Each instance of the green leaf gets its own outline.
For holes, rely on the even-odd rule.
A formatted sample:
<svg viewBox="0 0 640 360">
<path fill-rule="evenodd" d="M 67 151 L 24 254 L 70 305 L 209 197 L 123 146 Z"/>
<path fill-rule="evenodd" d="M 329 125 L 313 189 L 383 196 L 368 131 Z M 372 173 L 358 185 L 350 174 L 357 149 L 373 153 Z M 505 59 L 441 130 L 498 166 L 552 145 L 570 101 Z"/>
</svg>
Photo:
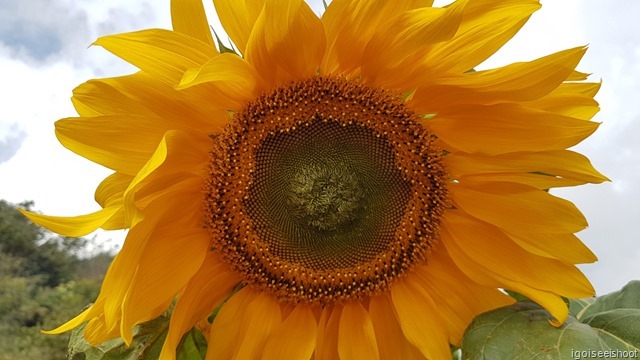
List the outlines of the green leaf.
<svg viewBox="0 0 640 360">
<path fill-rule="evenodd" d="M 177 360 L 200 360 L 205 358 L 206 354 L 207 346 L 207 342 L 205 338 L 201 332 L 195 329 L 194 329 L 183 337 L 182 342 L 178 345 L 179 352 L 178 350 Z"/>
<path fill-rule="evenodd" d="M 123 340 L 119 339 L 115 339 L 109 340 L 97 346 L 93 346 L 87 343 L 82 336 L 86 325 L 80 326 L 73 331 L 70 339 L 69 348 L 69 359 L 76 360 L 131 360 L 154 359 L 158 358 L 167 333 L 169 319 L 165 316 L 160 317 L 135 327 L 134 330 L 134 339 L 130 347 L 126 347 Z"/>
<path fill-rule="evenodd" d="M 600 329 L 603 336 L 608 335 L 614 337 L 620 342 L 624 342 L 631 348 L 640 348 L 640 316 L 640 309 L 615 309 L 596 314 L 588 317 L 582 320 L 583 323 L 589 325 L 594 328 Z"/>
<path fill-rule="evenodd" d="M 630 282 L 621 289 L 621 290 L 604 295 L 597 298 L 590 304 L 583 307 L 575 316 L 579 319 L 583 319 L 592 315 L 605 311 L 617 309 L 640 309 L 640 281 L 635 280 Z"/>
<path fill-rule="evenodd" d="M 583 311 L 586 307 L 590 306 L 596 299 L 597 298 L 590 297 L 592 298 L 575 299 L 571 299 L 569 305 L 569 311 L 573 316 L 577 318 L 579 313 Z"/>
<path fill-rule="evenodd" d="M 68 358 L 72 360 L 141 360 L 158 359 L 167 334 L 170 319 L 168 315 L 163 315 L 155 319 L 135 327 L 133 341 L 130 347 L 126 346 L 121 338 L 109 340 L 97 346 L 92 346 L 85 341 L 82 335 L 87 324 L 74 329 L 70 338 Z M 177 349 L 177 360 L 201 360 L 205 358 L 206 350 L 206 340 L 199 330 L 194 328 L 184 336 Z"/>
<path fill-rule="evenodd" d="M 466 330 L 462 344 L 462 359 L 572 359 L 588 357 L 635 358 L 640 356 L 640 282 L 634 280 L 619 291 L 595 299 L 591 298 L 570 301 L 570 316 L 562 326 L 554 327 L 549 322 L 551 315 L 544 309 L 531 301 L 521 302 L 488 312 L 477 317 Z"/>
</svg>

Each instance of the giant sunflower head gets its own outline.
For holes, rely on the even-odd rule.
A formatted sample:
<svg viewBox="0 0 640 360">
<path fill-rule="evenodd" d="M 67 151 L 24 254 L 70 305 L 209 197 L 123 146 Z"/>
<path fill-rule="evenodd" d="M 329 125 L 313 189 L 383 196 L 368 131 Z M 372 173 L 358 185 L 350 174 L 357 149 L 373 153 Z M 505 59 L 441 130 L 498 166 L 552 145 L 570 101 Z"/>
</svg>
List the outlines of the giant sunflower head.
<svg viewBox="0 0 640 360">
<path fill-rule="evenodd" d="M 464 330 L 475 315 L 513 301 L 500 289 L 514 290 L 541 304 L 562 324 L 568 312 L 562 298 L 593 296 L 593 287 L 573 264 L 595 261 L 595 257 L 574 234 L 588 225 L 574 204 L 549 194 L 548 189 L 607 180 L 583 156 L 568 149 L 592 134 L 599 124 L 589 121 L 599 108 L 593 98 L 600 84 L 583 82 L 587 75 L 574 70 L 586 49 L 578 47 L 533 60 L 484 71 L 470 71 L 506 43 L 540 6 L 537 0 L 460 0 L 440 9 L 427 0 L 383 1 L 333 0 L 320 19 L 303 0 L 213 1 L 235 51 L 215 44 L 200 0 L 171 1 L 173 30 L 153 29 L 103 37 L 95 43 L 141 69 L 133 75 L 88 81 L 75 89 L 72 100 L 80 116 L 56 122 L 56 135 L 65 148 L 115 171 L 97 187 L 96 200 L 104 209 L 91 214 L 68 218 L 26 214 L 34 221 L 65 236 L 80 236 L 96 229 L 130 229 L 124 244 L 108 271 L 100 295 L 91 307 L 51 333 L 67 331 L 88 320 L 84 337 L 93 344 L 119 336 L 130 344 L 134 325 L 157 317 L 177 299 L 161 359 L 173 359 L 182 335 L 224 303 L 211 325 L 207 358 L 328 359 L 444 359 L 450 357 L 449 344 L 459 344 Z"/>
</svg>

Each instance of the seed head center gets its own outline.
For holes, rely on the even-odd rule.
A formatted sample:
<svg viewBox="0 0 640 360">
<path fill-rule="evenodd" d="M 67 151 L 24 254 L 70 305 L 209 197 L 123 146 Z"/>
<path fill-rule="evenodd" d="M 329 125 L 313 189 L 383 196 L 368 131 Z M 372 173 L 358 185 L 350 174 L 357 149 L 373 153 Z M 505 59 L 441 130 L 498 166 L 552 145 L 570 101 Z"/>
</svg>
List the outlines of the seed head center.
<svg viewBox="0 0 640 360">
<path fill-rule="evenodd" d="M 297 173 L 291 178 L 287 202 L 291 213 L 300 223 L 318 231 L 334 231 L 342 227 L 351 225 L 358 217 L 365 204 L 365 193 L 360 179 L 353 166 L 333 159 L 325 159 L 325 161 L 310 164 L 299 169 Z"/>
</svg>

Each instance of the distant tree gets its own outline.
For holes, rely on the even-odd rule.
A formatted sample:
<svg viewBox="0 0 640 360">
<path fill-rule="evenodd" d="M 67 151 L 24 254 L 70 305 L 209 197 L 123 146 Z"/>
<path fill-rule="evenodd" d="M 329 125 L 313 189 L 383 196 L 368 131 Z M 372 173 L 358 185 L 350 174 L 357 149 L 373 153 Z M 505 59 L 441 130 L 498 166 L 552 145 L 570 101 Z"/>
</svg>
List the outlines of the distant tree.
<svg viewBox="0 0 640 360">
<path fill-rule="evenodd" d="M 40 276 L 43 285 L 52 287 L 71 279 L 76 265 L 79 261 L 77 251 L 87 245 L 87 240 L 83 238 L 72 238 L 55 235 L 34 224 L 17 211 L 18 206 L 31 211 L 34 202 L 24 202 L 15 206 L 3 200 L 0 200 L 0 251 L 6 254 L 23 259 L 24 263 L 20 273 L 14 274 L 21 276 Z"/>
<path fill-rule="evenodd" d="M 107 252 L 100 252 L 90 257 L 86 257 L 89 240 L 82 238 L 71 238 L 56 235 L 32 223 L 16 210 L 21 207 L 32 211 L 33 202 L 26 202 L 16 205 L 0 200 L 0 360 L 27 359 L 58 360 L 66 358 L 69 334 L 49 336 L 40 333 L 40 329 L 53 329 L 73 317 L 96 298 L 100 288 L 100 284 L 113 255 Z"/>
</svg>

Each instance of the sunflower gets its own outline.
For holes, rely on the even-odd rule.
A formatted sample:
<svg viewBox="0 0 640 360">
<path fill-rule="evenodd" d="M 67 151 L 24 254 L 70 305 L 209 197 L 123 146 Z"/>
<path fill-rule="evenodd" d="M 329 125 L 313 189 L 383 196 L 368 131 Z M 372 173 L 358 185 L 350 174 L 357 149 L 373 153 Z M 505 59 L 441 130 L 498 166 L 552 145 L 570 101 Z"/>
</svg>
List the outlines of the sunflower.
<svg viewBox="0 0 640 360">
<path fill-rule="evenodd" d="M 595 291 L 575 265 L 597 260 L 574 234 L 588 226 L 581 212 L 570 202 L 550 194 L 547 189 L 606 181 L 585 157 L 568 149 L 592 134 L 599 125 L 590 120 L 599 109 L 593 98 L 600 84 L 584 82 L 587 75 L 574 70 L 587 49 L 579 46 L 534 60 L 483 71 L 472 70 L 507 42 L 540 6 L 537 0 L 458 0 L 440 9 L 427 0 L 397 1 L 334 0 L 319 18 L 303 0 L 214 1 L 216 11 L 233 44 L 231 49 L 215 43 L 200 0 L 171 1 L 173 30 L 152 29 L 103 37 L 95 43 L 140 69 L 132 75 L 88 81 L 74 90 L 72 101 L 80 117 L 58 120 L 55 135 L 66 148 L 115 172 L 98 185 L 95 198 L 103 210 L 73 218 L 25 213 L 33 221 L 66 236 L 80 236 L 97 229 L 129 229 L 125 243 L 108 270 L 100 294 L 92 306 L 51 333 L 62 333 L 88 321 L 84 336 L 93 345 L 121 336 L 130 345 L 133 326 L 159 316 L 176 301 L 161 359 L 174 359 L 180 337 L 220 308 L 209 329 L 207 359 L 450 359 L 450 344 L 459 345 L 466 326 L 478 314 L 513 302 L 503 289 L 521 293 L 547 309 L 559 325 L 569 316 L 563 298 L 591 297 Z"/>
</svg>

